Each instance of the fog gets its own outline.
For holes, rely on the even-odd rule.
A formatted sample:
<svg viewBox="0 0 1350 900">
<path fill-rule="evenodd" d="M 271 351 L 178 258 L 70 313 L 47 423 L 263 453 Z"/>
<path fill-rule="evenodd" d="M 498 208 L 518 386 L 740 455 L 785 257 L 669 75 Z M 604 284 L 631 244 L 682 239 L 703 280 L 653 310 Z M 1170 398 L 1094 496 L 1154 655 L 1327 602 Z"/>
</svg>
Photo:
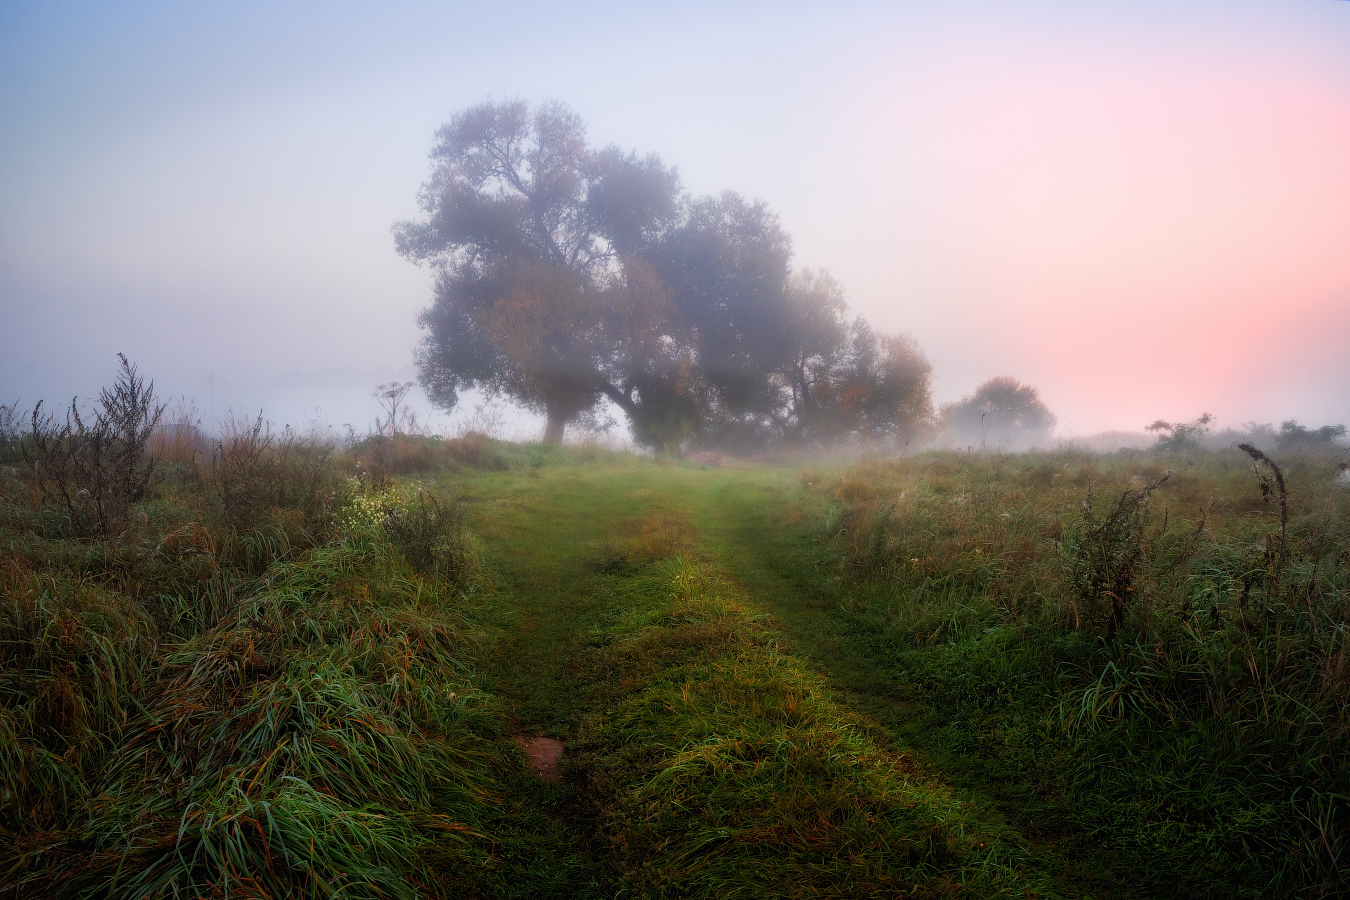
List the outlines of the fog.
<svg viewBox="0 0 1350 900">
<path fill-rule="evenodd" d="M 1309 425 L 1350 421 L 1350 254 L 1345 247 L 1350 178 L 1350 2 L 1089 3 L 805 5 L 530 5 L 511 12 L 427 4 L 377 11 L 360 6 L 232 4 L 191 10 L 156 4 L 5 6 L 0 17 L 0 252 L 0 401 L 63 403 L 98 393 L 124 351 L 166 396 L 188 396 L 207 417 L 261 409 L 277 424 L 318 419 L 363 429 L 379 415 L 375 384 L 415 378 L 416 314 L 431 302 L 431 275 L 395 254 L 390 225 L 415 216 L 434 131 L 457 110 L 489 98 L 562 99 L 589 122 L 591 143 L 659 153 L 695 194 L 733 189 L 773 207 L 794 239 L 794 267 L 826 266 L 846 289 L 851 308 L 881 328 L 910 332 L 932 361 L 934 401 L 955 402 L 995 375 L 1033 385 L 1057 419 L 1056 436 L 1077 437 L 1214 413 L 1219 427 L 1296 419 Z M 537 433 L 543 420 L 518 411 L 503 420 L 507 433 Z M 453 429 L 455 417 L 436 413 L 432 428 Z"/>
</svg>

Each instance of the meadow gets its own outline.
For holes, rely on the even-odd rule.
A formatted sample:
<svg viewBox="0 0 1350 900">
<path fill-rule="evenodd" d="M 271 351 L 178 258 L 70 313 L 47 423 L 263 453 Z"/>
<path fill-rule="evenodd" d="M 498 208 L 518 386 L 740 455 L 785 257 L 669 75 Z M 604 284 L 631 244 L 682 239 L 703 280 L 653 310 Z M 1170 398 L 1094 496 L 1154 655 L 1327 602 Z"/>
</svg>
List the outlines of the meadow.
<svg viewBox="0 0 1350 900">
<path fill-rule="evenodd" d="M 216 439 L 164 424 L 146 441 L 140 466 L 156 461 L 141 490 L 96 510 L 70 467 L 63 494 L 22 433 L 5 435 L 0 458 L 0 897 L 1328 897 L 1344 895 L 1350 823 L 1350 496 L 1342 459 L 1311 455 L 1264 461 L 1236 448 L 1180 454 L 1057 452 L 1010 455 L 928 452 L 893 458 L 782 459 L 709 466 L 600 449 L 507 443 L 487 438 L 374 437 L 341 451 L 311 437 L 241 422 Z M 560 780 L 538 778 L 519 744 L 540 735 L 563 743 Z"/>
</svg>

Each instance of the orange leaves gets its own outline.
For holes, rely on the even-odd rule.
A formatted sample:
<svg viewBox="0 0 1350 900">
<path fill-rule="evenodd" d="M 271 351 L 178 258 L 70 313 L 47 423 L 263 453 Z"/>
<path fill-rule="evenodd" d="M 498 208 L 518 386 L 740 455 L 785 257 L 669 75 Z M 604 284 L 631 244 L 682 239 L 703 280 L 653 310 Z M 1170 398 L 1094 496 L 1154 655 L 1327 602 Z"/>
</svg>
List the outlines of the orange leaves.
<svg viewBox="0 0 1350 900">
<path fill-rule="evenodd" d="M 584 300 L 581 282 L 573 272 L 544 264 L 518 266 L 506 278 L 507 288 L 504 294 L 485 314 L 484 321 L 494 346 L 514 364 L 527 372 L 536 372 L 548 350 L 549 341 L 556 335 L 572 333 L 582 324 Z"/>
</svg>

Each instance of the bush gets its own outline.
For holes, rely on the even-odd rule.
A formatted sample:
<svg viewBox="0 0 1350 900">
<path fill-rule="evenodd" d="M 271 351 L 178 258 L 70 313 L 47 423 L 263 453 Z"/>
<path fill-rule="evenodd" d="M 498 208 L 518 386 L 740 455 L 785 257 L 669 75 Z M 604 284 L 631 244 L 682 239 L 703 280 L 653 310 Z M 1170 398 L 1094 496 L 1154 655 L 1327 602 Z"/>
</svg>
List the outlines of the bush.
<svg viewBox="0 0 1350 900">
<path fill-rule="evenodd" d="M 209 488 L 224 524 L 240 530 L 255 530 L 275 521 L 280 510 L 293 510 L 298 514 L 302 528 L 310 534 L 326 525 L 332 513 L 341 476 L 334 462 L 332 445 L 316 436 L 304 437 L 289 426 L 277 436 L 260 413 L 254 421 L 232 417 L 225 423 L 222 436 L 212 447 L 208 468 L 198 476 Z"/>
<path fill-rule="evenodd" d="M 458 507 L 449 502 L 442 502 L 429 492 L 420 491 L 416 501 L 393 509 L 385 516 L 384 527 L 391 541 L 413 569 L 423 576 L 453 584 L 461 584 L 468 572 L 468 551 L 463 532 L 462 515 Z"/>
<path fill-rule="evenodd" d="M 165 407 L 156 403 L 153 382 L 147 387 L 134 366 L 120 353 L 121 365 L 113 389 L 102 389 L 92 421 L 86 422 L 73 399 L 62 425 L 52 416 L 42 417 L 40 401 L 31 416 L 31 452 L 27 442 L 20 445 L 45 502 L 63 506 L 77 536 L 97 535 L 106 540 L 123 539 L 130 528 L 131 505 L 143 498 L 158 459 L 145 451 Z"/>
<path fill-rule="evenodd" d="M 1092 617 L 1105 606 L 1106 616 L 1105 636 L 1113 640 L 1124 623 L 1126 606 L 1135 598 L 1137 586 L 1147 582 L 1148 540 L 1145 531 L 1149 495 L 1168 480 L 1169 475 L 1126 488 L 1104 519 L 1096 513 L 1093 493 L 1090 487 L 1084 503 L 1081 525 L 1072 531 L 1065 542 L 1064 549 L 1069 562 L 1069 579 L 1075 599 L 1083 603 Z M 1075 613 L 1075 628 L 1080 617 Z"/>
<path fill-rule="evenodd" d="M 1211 425 L 1215 417 L 1207 411 L 1191 423 L 1178 422 L 1172 423 L 1158 419 L 1144 430 L 1156 433 L 1155 450 L 1160 453 L 1178 453 L 1191 452 L 1199 449 L 1210 430 Z"/>
<path fill-rule="evenodd" d="M 1281 453 L 1305 452 L 1331 454 L 1342 452 L 1344 448 L 1339 443 L 1348 433 L 1345 425 L 1327 425 L 1317 429 L 1310 429 L 1298 424 L 1296 420 L 1282 422 L 1279 434 L 1276 439 L 1276 449 Z"/>
</svg>

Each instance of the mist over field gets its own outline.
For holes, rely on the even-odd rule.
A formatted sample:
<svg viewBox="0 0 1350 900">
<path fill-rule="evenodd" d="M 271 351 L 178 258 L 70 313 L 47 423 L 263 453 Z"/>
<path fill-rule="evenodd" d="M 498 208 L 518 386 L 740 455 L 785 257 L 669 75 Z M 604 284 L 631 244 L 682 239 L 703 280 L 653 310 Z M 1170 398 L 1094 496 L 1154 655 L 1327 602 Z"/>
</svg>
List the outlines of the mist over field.
<svg viewBox="0 0 1350 900">
<path fill-rule="evenodd" d="M 1094 5 L 961 3 L 925 6 L 696 5 L 675 10 L 596 4 L 583 11 L 533 7 L 506 27 L 489 11 L 410 4 L 389 10 L 231 5 L 172 12 L 151 4 L 8 6 L 1 14 L 0 293 L 5 339 L 0 374 L 4 402 L 92 398 L 126 352 L 167 396 L 189 397 L 209 422 L 232 410 L 297 425 L 315 418 L 365 431 L 380 414 L 374 386 L 417 379 L 418 313 L 432 304 L 432 275 L 398 258 L 390 225 L 415 219 L 436 130 L 476 103 L 561 100 L 583 120 L 590 145 L 659 155 L 691 198 L 731 190 L 774 211 L 791 241 L 791 270 L 828 269 L 850 310 L 882 334 L 908 333 L 930 363 L 934 412 L 1003 375 L 1035 388 L 1054 419 L 1055 440 L 1215 414 L 1217 428 L 1294 420 L 1313 427 L 1350 420 L 1350 368 L 1342 363 L 1350 319 L 1350 257 L 1344 252 L 1344 211 L 1350 204 L 1350 6 L 1310 2 Z M 417 390 L 409 398 L 431 430 L 452 431 L 481 395 L 447 414 Z M 544 416 L 518 408 L 501 416 L 503 433 L 533 438 L 544 431 Z"/>
<path fill-rule="evenodd" d="M 602 898 L 1284 900 L 1345 897 L 1350 869 L 1350 165 L 1350 2 L 1326 0 L 554 4 L 133 3 L 0 4 L 0 900 L 136 898 L 598 900 Z"/>
</svg>

